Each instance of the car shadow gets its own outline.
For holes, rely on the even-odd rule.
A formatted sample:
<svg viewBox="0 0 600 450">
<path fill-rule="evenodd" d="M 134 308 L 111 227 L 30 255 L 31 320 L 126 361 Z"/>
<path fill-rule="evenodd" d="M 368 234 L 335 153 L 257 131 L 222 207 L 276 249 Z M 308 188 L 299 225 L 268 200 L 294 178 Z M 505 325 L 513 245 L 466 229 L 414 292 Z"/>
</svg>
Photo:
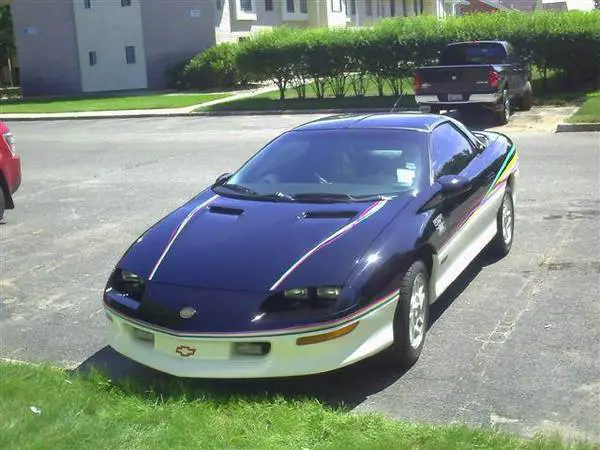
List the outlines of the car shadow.
<svg viewBox="0 0 600 450">
<path fill-rule="evenodd" d="M 334 408 L 352 409 L 365 401 L 368 397 L 385 389 L 399 380 L 409 370 L 399 370 L 390 366 L 385 358 L 385 353 L 379 354 L 350 366 L 331 372 L 309 376 L 265 379 L 191 379 L 174 377 L 151 369 L 122 356 L 108 346 L 98 351 L 72 371 L 85 377 L 94 372 L 99 372 L 109 378 L 112 383 L 129 392 L 144 397 L 150 392 L 163 398 L 178 397 L 185 393 L 186 398 L 217 398 L 222 399 L 243 397 L 248 398 L 271 399 L 278 397 L 289 399 L 312 399 Z M 463 273 L 432 306 L 430 312 L 430 327 L 434 327 L 436 322 L 477 276 L 482 268 L 496 261 L 483 253 L 471 263 Z"/>
<path fill-rule="evenodd" d="M 473 131 L 484 131 L 491 128 L 495 128 L 499 126 L 496 116 L 491 110 L 484 108 L 474 108 L 469 110 L 465 110 L 460 112 L 455 110 L 445 112 L 444 115 L 451 117 L 461 122 L 469 129 Z"/>
</svg>

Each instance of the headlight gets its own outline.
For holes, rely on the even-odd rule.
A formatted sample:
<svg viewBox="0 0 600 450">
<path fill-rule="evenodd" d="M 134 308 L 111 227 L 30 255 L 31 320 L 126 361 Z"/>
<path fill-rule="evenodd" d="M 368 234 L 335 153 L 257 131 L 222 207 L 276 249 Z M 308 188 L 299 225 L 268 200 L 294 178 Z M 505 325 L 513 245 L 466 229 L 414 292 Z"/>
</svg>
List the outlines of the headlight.
<svg viewBox="0 0 600 450">
<path fill-rule="evenodd" d="M 339 296 L 341 292 L 341 288 L 339 287 L 319 287 L 321 288 L 317 288 L 317 298 L 331 299 L 335 299 Z"/>
<path fill-rule="evenodd" d="M 16 151 L 15 140 L 14 136 L 11 132 L 7 132 L 2 135 L 2 136 L 8 147 L 14 156 L 15 154 L 16 156 Z"/>
<path fill-rule="evenodd" d="M 308 299 L 309 293 L 307 288 L 295 288 L 297 289 L 292 289 L 284 291 L 284 297 L 292 299 Z"/>
<path fill-rule="evenodd" d="M 143 279 L 135 273 L 120 269 L 115 269 L 109 282 L 109 287 L 118 292 L 141 302 L 144 291 L 145 284 Z"/>
</svg>

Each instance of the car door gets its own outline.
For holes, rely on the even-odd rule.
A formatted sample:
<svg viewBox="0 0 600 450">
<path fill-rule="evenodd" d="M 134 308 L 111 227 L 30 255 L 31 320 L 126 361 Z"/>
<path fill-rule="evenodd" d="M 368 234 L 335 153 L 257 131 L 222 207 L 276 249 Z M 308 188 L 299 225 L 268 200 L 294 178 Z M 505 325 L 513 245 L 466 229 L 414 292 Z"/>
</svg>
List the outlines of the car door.
<svg viewBox="0 0 600 450">
<path fill-rule="evenodd" d="M 437 295 L 441 294 L 452 281 L 457 277 L 479 252 L 477 250 L 485 224 L 478 220 L 477 212 L 484 196 L 489 177 L 493 175 L 486 164 L 477 158 L 481 150 L 469 136 L 450 120 L 439 125 L 432 131 L 430 148 L 433 177 L 434 182 L 443 175 L 461 175 L 469 179 L 472 187 L 469 191 L 454 198 L 445 200 L 434 213 L 433 220 L 435 231 L 431 241 L 437 254 L 437 264 L 435 286 Z"/>
</svg>

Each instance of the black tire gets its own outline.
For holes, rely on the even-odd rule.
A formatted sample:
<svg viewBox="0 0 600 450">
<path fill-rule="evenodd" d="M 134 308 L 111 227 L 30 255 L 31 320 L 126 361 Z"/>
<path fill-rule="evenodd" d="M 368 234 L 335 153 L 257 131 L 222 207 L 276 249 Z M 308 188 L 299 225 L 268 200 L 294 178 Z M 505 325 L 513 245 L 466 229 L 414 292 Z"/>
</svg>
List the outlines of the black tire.
<svg viewBox="0 0 600 450">
<path fill-rule="evenodd" d="M 415 364 L 419 358 L 424 344 L 427 331 L 429 316 L 429 277 L 427 269 L 425 265 L 422 261 L 415 261 L 404 275 L 400 283 L 399 298 L 394 317 L 393 329 L 394 333 L 394 341 L 385 358 L 397 368 L 408 368 Z M 422 322 L 422 334 L 419 340 L 411 340 L 410 316 L 413 291 L 416 288 L 420 290 L 417 285 L 422 282 L 424 298 L 422 302 L 422 311 L 420 315 Z M 417 279 L 421 281 L 416 283 Z"/>
<path fill-rule="evenodd" d="M 505 88 L 502 94 L 501 101 L 496 113 L 498 121 L 500 125 L 507 125 L 510 119 L 511 109 L 510 98 L 508 90 Z"/>
<path fill-rule="evenodd" d="M 0 220 L 2 219 L 4 214 L 6 205 L 4 193 L 2 188 L 0 185 Z"/>
<path fill-rule="evenodd" d="M 492 255 L 501 258 L 506 256 L 510 253 L 514 239 L 514 202 L 511 188 L 508 184 L 500 207 L 497 214 L 497 219 L 498 230 L 496 235 L 490 243 L 489 250 Z M 510 212 L 508 217 L 510 217 L 510 235 L 507 236 L 508 233 L 505 227 L 505 220 L 506 205 L 510 205 Z"/>
<path fill-rule="evenodd" d="M 528 111 L 531 109 L 533 102 L 533 96 L 531 82 L 527 81 L 522 95 L 519 100 L 519 109 L 523 111 Z"/>
</svg>

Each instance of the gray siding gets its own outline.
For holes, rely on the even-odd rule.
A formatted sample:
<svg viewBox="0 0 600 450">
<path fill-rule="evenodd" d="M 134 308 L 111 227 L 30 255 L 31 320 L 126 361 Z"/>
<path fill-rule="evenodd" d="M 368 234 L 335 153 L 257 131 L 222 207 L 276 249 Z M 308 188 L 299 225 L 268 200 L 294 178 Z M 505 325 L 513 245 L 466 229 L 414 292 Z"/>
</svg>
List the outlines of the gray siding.
<svg viewBox="0 0 600 450">
<path fill-rule="evenodd" d="M 11 7 L 23 92 L 25 96 L 32 96 L 48 94 L 69 94 L 81 92 L 81 84 L 76 36 L 74 24 L 72 0 L 50 0 L 38 1 L 14 0 Z"/>
<path fill-rule="evenodd" d="M 173 65 L 185 60 L 211 46 L 215 45 L 215 1 L 197 0 L 182 1 L 160 0 L 152 0 L 150 1 L 142 1 L 142 21 L 144 37 L 148 78 L 148 87 L 152 89 L 160 89 L 166 86 L 165 71 Z M 200 17 L 192 17 L 192 11 L 200 11 Z"/>
</svg>

